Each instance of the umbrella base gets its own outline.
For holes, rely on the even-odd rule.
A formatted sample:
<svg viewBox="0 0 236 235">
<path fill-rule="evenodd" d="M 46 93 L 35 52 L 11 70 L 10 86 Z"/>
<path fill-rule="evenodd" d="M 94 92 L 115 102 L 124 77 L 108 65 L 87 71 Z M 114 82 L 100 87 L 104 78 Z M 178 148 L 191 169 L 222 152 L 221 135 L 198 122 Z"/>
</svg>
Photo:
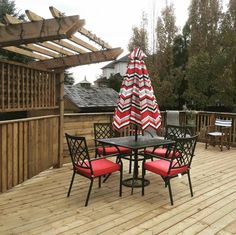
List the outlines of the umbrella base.
<svg viewBox="0 0 236 235">
<path fill-rule="evenodd" d="M 135 188 L 142 187 L 142 180 L 144 180 L 144 186 L 146 186 L 150 184 L 150 181 L 146 179 L 138 178 L 132 179 L 134 178 L 130 178 L 123 180 L 122 184 L 125 186 Z"/>
</svg>

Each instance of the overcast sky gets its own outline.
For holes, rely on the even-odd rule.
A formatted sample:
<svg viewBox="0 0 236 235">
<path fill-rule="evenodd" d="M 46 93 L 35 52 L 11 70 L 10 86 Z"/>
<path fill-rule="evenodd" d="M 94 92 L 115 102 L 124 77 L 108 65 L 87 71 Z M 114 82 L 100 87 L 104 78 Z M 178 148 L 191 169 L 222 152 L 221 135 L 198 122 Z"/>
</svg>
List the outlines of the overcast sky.
<svg viewBox="0 0 236 235">
<path fill-rule="evenodd" d="M 139 26 L 141 21 L 142 13 L 144 10 L 148 15 L 149 24 L 153 22 L 153 18 L 159 16 L 161 10 L 165 5 L 166 0 L 49 0 L 51 1 L 45 0 L 36 1 L 30 0 L 15 0 L 15 2 L 17 9 L 24 13 L 25 10 L 30 10 L 45 18 L 52 18 L 49 10 L 49 6 L 53 6 L 68 16 L 71 15 L 79 15 L 81 19 L 85 19 L 85 25 L 83 27 L 95 34 L 113 47 L 121 47 L 124 51 L 123 55 L 127 53 L 127 46 L 132 34 L 132 26 Z M 85 66 L 79 66 L 70 70 L 74 75 L 76 83 L 82 80 L 86 77 L 88 81 L 93 82 L 98 76 L 102 74 L 102 70 L 100 68 L 107 64 L 107 63 L 102 63 Z M 177 26 L 182 26 L 187 18 L 190 0 L 167 0 L 167 2 L 173 2 L 175 7 L 176 21 Z"/>
</svg>

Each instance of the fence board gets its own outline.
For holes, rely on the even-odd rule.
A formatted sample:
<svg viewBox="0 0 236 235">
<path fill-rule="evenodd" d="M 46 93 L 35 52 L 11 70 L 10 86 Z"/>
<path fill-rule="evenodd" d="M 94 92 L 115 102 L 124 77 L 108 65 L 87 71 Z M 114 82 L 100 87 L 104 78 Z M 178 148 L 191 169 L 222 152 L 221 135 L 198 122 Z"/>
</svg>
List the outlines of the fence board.
<svg viewBox="0 0 236 235">
<path fill-rule="evenodd" d="M 1 74 L 0 72 L 1 78 L 1 91 L 2 95 L 0 96 L 1 102 L 1 106 L 0 110 L 3 110 L 5 107 L 5 91 L 4 87 L 5 89 L 4 82 L 4 65 L 2 64 L 0 65 L 1 67 Z"/>
<path fill-rule="evenodd" d="M 23 123 L 19 123 L 18 129 L 19 131 L 18 135 L 19 137 L 18 141 L 19 141 L 18 153 L 19 155 L 19 165 L 18 180 L 19 180 L 18 183 L 22 183 L 24 180 L 24 160 L 23 156 L 24 158 L 24 153 L 23 149 L 24 145 L 23 138 Z"/>
<path fill-rule="evenodd" d="M 13 182 L 13 176 L 12 172 L 13 166 L 13 153 L 12 149 L 13 141 L 12 135 L 13 131 L 13 124 L 11 123 L 7 125 L 7 189 L 8 189 L 12 188 Z"/>
<path fill-rule="evenodd" d="M 0 153 L 1 161 L 1 191 L 4 192 L 7 190 L 7 126 L 5 125 L 3 126 L 1 126 L 1 145 L 1 155 Z"/>
<path fill-rule="evenodd" d="M 19 174 L 18 165 L 19 161 L 18 160 L 18 156 L 19 152 L 18 149 L 18 123 L 13 123 L 13 134 L 12 132 L 13 138 L 12 148 L 13 152 L 13 164 L 12 162 L 13 166 L 12 168 L 13 174 L 13 181 L 12 185 L 14 186 L 18 184 L 18 172 Z"/>
<path fill-rule="evenodd" d="M 28 150 L 29 146 L 28 135 L 28 126 L 29 122 L 23 122 L 23 150 L 24 160 L 23 158 L 24 162 L 23 165 L 24 171 L 23 169 L 24 175 L 24 180 L 27 180 L 29 178 L 28 175 L 28 156 L 29 152 Z"/>
</svg>

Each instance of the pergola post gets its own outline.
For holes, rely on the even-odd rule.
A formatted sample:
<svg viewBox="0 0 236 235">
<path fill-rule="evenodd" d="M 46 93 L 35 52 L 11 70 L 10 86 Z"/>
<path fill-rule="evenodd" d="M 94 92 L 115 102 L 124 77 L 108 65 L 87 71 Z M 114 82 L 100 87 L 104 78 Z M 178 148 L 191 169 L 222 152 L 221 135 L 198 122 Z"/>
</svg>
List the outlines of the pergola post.
<svg viewBox="0 0 236 235">
<path fill-rule="evenodd" d="M 59 118 L 59 126 L 58 131 L 59 129 L 58 136 L 58 159 L 56 167 L 62 167 L 63 163 L 63 153 L 64 135 L 64 72 L 61 72 L 56 75 L 57 77 L 57 81 L 59 81 Z"/>
</svg>

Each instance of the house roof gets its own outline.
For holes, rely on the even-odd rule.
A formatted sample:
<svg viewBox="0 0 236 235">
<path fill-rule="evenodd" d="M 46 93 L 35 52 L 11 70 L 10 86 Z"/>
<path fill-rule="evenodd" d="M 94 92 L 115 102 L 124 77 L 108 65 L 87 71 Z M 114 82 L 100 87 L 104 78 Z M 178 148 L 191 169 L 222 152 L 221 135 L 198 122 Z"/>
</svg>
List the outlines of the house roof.
<svg viewBox="0 0 236 235">
<path fill-rule="evenodd" d="M 124 56 L 119 59 L 116 60 L 109 63 L 103 67 L 101 68 L 103 69 L 110 68 L 114 68 L 115 64 L 123 62 L 127 62 L 128 63 L 130 59 L 129 58 L 129 54 L 128 54 Z"/>
<path fill-rule="evenodd" d="M 87 81 L 86 77 L 80 82 L 78 83 L 80 84 L 84 84 L 84 83 L 88 84 L 92 84 L 88 81 Z"/>
<path fill-rule="evenodd" d="M 65 85 L 65 97 L 75 104 L 78 108 L 90 108 L 95 107 L 93 108 L 102 107 L 116 107 L 116 102 L 118 98 L 118 92 L 117 92 L 111 88 L 101 87 L 92 87 L 88 88 L 71 86 L 72 85 Z"/>
</svg>

